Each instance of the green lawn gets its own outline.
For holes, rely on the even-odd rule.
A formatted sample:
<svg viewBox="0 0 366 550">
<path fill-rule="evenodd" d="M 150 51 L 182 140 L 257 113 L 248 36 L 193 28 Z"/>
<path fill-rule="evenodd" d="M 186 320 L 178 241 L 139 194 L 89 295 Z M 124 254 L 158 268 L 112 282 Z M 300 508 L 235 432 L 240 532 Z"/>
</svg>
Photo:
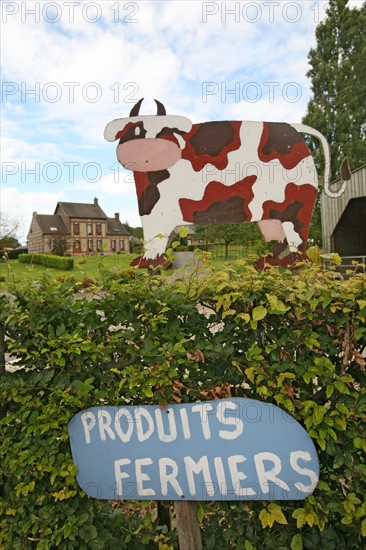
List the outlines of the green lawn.
<svg viewBox="0 0 366 550">
<path fill-rule="evenodd" d="M 0 263 L 0 274 L 3 279 L 0 285 L 5 286 L 10 283 L 24 280 L 27 278 L 34 278 L 41 274 L 47 272 L 51 277 L 56 277 L 62 274 L 67 274 L 71 275 L 77 280 L 81 281 L 86 277 L 92 277 L 96 279 L 102 270 L 115 268 L 121 270 L 126 269 L 130 266 L 130 262 L 137 256 L 133 254 L 115 254 L 117 255 L 94 256 L 80 258 L 75 256 L 74 261 L 74 269 L 65 271 L 53 268 L 48 268 L 36 264 L 32 265 L 21 263 L 17 260 L 9 260 L 4 263 Z"/>
<path fill-rule="evenodd" d="M 52 277 L 56 277 L 63 274 L 73 276 L 77 281 L 81 281 L 86 277 L 91 277 L 97 281 L 102 270 L 116 269 L 121 270 L 129 268 L 131 261 L 138 255 L 132 254 L 116 254 L 114 255 L 80 257 L 74 257 L 74 266 L 73 270 L 64 270 L 52 268 L 47 268 L 37 264 L 31 265 L 19 262 L 19 260 L 9 260 L 4 263 L 0 263 L 0 289 L 4 289 L 10 284 L 24 280 L 35 278 L 43 273 L 47 273 Z M 229 245 L 229 254 L 227 259 L 225 259 L 225 251 L 223 245 L 216 245 L 209 254 L 211 261 L 219 266 L 223 265 L 236 260 L 240 257 L 248 257 L 253 250 L 236 244 Z M 169 276 L 172 272 L 171 268 L 165 272 Z"/>
</svg>

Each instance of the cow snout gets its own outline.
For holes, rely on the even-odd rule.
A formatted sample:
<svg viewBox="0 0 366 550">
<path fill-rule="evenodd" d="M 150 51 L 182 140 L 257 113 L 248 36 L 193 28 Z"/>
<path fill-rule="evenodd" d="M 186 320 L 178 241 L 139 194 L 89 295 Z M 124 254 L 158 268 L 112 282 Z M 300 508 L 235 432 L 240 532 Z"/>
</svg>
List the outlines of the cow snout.
<svg viewBox="0 0 366 550">
<path fill-rule="evenodd" d="M 175 164 L 181 157 L 181 149 L 173 142 L 165 139 L 153 138 L 136 139 L 118 145 L 117 150 L 117 157 L 120 163 L 125 167 L 133 171 L 147 172 L 167 169 Z"/>
</svg>

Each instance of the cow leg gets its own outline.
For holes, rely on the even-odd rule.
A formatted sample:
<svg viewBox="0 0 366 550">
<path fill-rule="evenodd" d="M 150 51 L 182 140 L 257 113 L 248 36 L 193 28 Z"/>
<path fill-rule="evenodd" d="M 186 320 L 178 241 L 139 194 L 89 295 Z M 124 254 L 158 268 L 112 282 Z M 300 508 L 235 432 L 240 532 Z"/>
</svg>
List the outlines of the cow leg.
<svg viewBox="0 0 366 550">
<path fill-rule="evenodd" d="M 144 251 L 143 256 L 135 259 L 131 264 L 140 268 L 157 267 L 167 266 L 168 262 L 165 252 L 168 242 L 169 237 L 174 228 L 179 222 L 166 220 L 164 225 L 164 222 L 163 216 L 158 216 L 161 218 L 159 226 L 157 222 L 157 215 L 154 219 L 144 220 L 142 217 L 142 223 L 144 235 Z M 160 234 L 156 234 L 156 230 L 158 226 L 161 230 Z"/>
<path fill-rule="evenodd" d="M 304 243 L 303 240 L 304 235 L 301 235 L 302 231 L 297 232 L 293 222 L 287 221 L 282 223 L 282 227 L 284 232 L 286 236 L 286 240 L 288 245 L 288 249 L 290 253 L 296 253 L 300 250 L 305 249 L 307 237 L 307 230 L 306 233 L 306 238 Z"/>
<path fill-rule="evenodd" d="M 260 228 L 265 236 L 269 234 L 278 241 L 271 248 L 270 255 L 260 259 L 255 265 L 259 268 L 263 268 L 265 264 L 278 265 L 289 267 L 293 266 L 297 261 L 306 259 L 306 246 L 309 227 L 317 195 L 317 186 L 309 183 L 298 185 L 291 183 L 287 183 L 285 190 L 285 196 L 282 202 L 270 200 L 264 202 L 263 207 L 262 222 L 260 222 Z M 277 221 L 277 226 L 272 225 L 272 229 L 275 228 L 275 233 L 269 231 L 265 224 L 269 223 L 268 220 L 273 224 Z M 281 228 L 278 227 L 280 222 Z"/>
<path fill-rule="evenodd" d="M 286 267 L 291 267 L 297 262 L 306 259 L 306 245 L 310 220 L 311 216 L 307 219 L 301 215 L 291 220 L 284 219 L 264 220 L 257 223 L 266 241 L 276 240 L 277 242 L 273 244 L 268 255 L 262 258 L 255 263 L 255 267 L 262 269 L 267 265 L 280 265 Z"/>
<path fill-rule="evenodd" d="M 284 228 L 280 220 L 276 219 L 271 219 L 269 220 L 262 220 L 258 221 L 258 226 L 266 242 L 275 241 L 267 255 L 259 259 L 254 265 L 258 269 L 263 269 L 267 265 L 279 265 L 279 260 L 290 252 L 288 245 Z"/>
<path fill-rule="evenodd" d="M 165 252 L 168 240 L 168 236 L 161 234 L 150 237 L 144 232 L 145 241 L 144 248 L 144 254 L 131 262 L 131 266 L 138 266 L 139 268 L 162 267 L 168 263 L 167 258 Z"/>
<path fill-rule="evenodd" d="M 266 242 L 269 242 L 275 240 L 279 242 L 283 242 L 286 237 L 281 221 L 276 219 L 262 220 L 258 221 L 258 226 L 261 232 L 264 237 Z"/>
</svg>

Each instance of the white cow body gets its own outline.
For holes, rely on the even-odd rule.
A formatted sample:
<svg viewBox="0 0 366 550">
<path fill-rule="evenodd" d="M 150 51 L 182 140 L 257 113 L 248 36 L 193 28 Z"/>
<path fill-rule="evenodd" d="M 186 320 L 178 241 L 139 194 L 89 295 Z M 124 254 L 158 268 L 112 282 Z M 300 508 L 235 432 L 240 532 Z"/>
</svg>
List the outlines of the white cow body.
<svg viewBox="0 0 366 550">
<path fill-rule="evenodd" d="M 176 226 L 189 224 L 257 222 L 266 240 L 276 240 L 278 244 L 272 247 L 272 256 L 265 259 L 275 265 L 291 265 L 305 253 L 308 230 L 317 194 L 318 178 L 314 161 L 299 132 L 311 134 L 321 141 L 325 156 L 325 191 L 332 196 L 339 196 L 345 187 L 333 194 L 329 188 L 330 155 L 328 143 L 319 132 L 307 126 L 287 123 L 226 121 L 195 124 L 182 116 L 166 116 L 164 106 L 157 100 L 158 114 L 153 116 L 138 116 L 141 99 L 132 110 L 129 118 L 113 120 L 105 129 L 105 136 L 108 141 L 120 140 L 117 149 L 117 156 L 122 165 L 133 170 L 145 243 L 144 257 L 138 260 L 139 266 L 159 265 L 165 262 L 164 254 L 170 234 Z"/>
</svg>

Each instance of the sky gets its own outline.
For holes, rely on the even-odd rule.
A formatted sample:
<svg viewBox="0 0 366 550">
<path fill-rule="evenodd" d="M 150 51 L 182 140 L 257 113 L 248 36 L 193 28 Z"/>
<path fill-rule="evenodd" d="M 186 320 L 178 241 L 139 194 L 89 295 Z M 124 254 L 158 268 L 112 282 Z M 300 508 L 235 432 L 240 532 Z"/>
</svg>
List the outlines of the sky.
<svg viewBox="0 0 366 550">
<path fill-rule="evenodd" d="M 327 2 L 322 0 L 271 0 L 211 2 L 193 0 L 89 1 L 11 1 L 1 0 L 1 179 L 0 210 L 3 216 L 21 221 L 17 235 L 21 243 L 25 243 L 33 212 L 52 215 L 59 201 L 92 203 L 95 196 L 106 214 L 111 217 L 118 212 L 122 221 L 128 221 L 131 226 L 141 226 L 132 174 L 117 164 L 116 144 L 105 141 L 103 134 L 106 124 L 116 118 L 127 117 L 134 104 L 141 98 L 145 98 L 139 113 L 149 115 L 157 113 L 154 98 L 165 104 L 167 114 L 184 115 L 194 123 L 217 120 L 245 120 L 301 122 L 311 95 L 310 81 L 307 77 L 309 49 L 315 47 L 315 26 L 325 18 Z M 349 6 L 361 6 L 362 0 L 350 0 Z"/>
</svg>

